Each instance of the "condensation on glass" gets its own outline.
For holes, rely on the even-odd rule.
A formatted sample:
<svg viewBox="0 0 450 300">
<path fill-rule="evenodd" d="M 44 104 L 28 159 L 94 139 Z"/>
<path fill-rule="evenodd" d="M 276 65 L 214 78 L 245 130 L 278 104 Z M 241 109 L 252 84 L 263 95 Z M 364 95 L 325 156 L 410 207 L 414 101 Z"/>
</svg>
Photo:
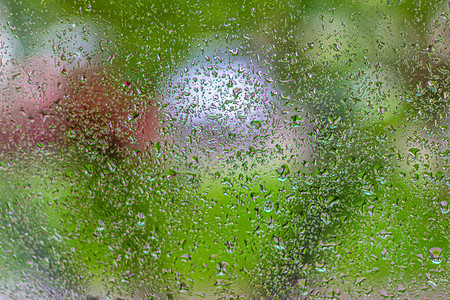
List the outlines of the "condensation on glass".
<svg viewBox="0 0 450 300">
<path fill-rule="evenodd" d="M 29 1 L 0 0 L 0 250 L 0 296 L 5 298 L 36 299 L 204 299 L 229 298 L 237 299 L 449 298 L 448 283 L 450 262 L 449 233 L 449 46 L 449 4 L 445 1 L 299 1 L 295 2 L 199 1 Z"/>
</svg>

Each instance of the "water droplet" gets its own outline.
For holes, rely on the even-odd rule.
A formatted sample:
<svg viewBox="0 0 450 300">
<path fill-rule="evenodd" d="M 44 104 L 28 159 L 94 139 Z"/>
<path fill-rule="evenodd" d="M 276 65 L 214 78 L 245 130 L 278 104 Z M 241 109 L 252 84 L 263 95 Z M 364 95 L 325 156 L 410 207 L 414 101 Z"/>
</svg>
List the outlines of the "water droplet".
<svg viewBox="0 0 450 300">
<path fill-rule="evenodd" d="M 299 279 L 298 278 L 297 283 L 301 288 L 303 296 L 307 296 L 308 288 L 307 283 L 307 279 L 301 278 L 303 279 Z"/>
<path fill-rule="evenodd" d="M 97 231 L 101 232 L 102 231 L 105 229 L 105 225 L 101 219 L 100 221 L 99 219 L 98 224 L 101 226 L 97 227 Z"/>
<path fill-rule="evenodd" d="M 429 283 L 435 287 L 438 285 L 433 281 L 429 280 L 428 283 Z"/>
<path fill-rule="evenodd" d="M 171 178 L 179 174 L 175 169 L 169 169 L 167 172 L 167 178 Z"/>
<path fill-rule="evenodd" d="M 226 251 L 231 254 L 232 253 L 235 251 L 235 247 L 234 246 L 231 242 L 227 241 L 225 244 L 227 248 Z"/>
<path fill-rule="evenodd" d="M 297 282 L 299 286 L 303 287 L 301 288 L 306 288 L 307 280 L 305 279 L 299 279 Z"/>
<path fill-rule="evenodd" d="M 277 244 L 274 246 L 274 247 L 279 250 L 285 250 L 285 247 L 281 245 Z"/>
<path fill-rule="evenodd" d="M 225 262 L 220 262 L 222 263 L 218 263 L 216 267 L 218 271 L 217 276 L 222 276 L 226 275 L 227 269 L 226 271 L 226 267 L 227 263 Z"/>
<path fill-rule="evenodd" d="M 407 151 L 414 157 L 412 158 L 417 158 L 417 154 L 418 154 L 420 150 L 416 148 L 412 148 Z"/>
<path fill-rule="evenodd" d="M 326 271 L 325 264 L 326 263 L 322 260 L 323 261 L 317 262 L 315 263 L 316 269 L 316 271 L 322 273 Z"/>
<path fill-rule="evenodd" d="M 291 117 L 291 126 L 292 128 L 299 127 L 301 126 L 303 119 L 300 115 L 295 115 Z"/>
<path fill-rule="evenodd" d="M 238 49 L 232 49 L 228 51 L 234 56 L 237 56 L 238 54 Z"/>
<path fill-rule="evenodd" d="M 129 89 L 131 87 L 132 83 L 128 81 L 124 81 L 123 86 L 124 88 Z"/>
<path fill-rule="evenodd" d="M 284 164 L 281 168 L 276 170 L 278 180 L 282 182 L 286 181 L 290 172 L 288 165 Z"/>
<path fill-rule="evenodd" d="M 447 213 L 450 211 L 450 208 L 447 201 L 441 201 L 441 203 L 440 204 L 442 213 L 446 214 Z"/>
<path fill-rule="evenodd" d="M 265 212 L 269 213 L 270 212 L 273 210 L 273 202 L 270 200 L 266 201 L 264 204 L 264 208 L 263 208 Z"/>
<path fill-rule="evenodd" d="M 273 239 L 275 243 L 274 247 L 279 250 L 285 250 L 285 247 L 283 246 L 281 241 L 279 237 L 275 236 L 274 235 Z"/>
<path fill-rule="evenodd" d="M 434 247 L 430 249 L 430 254 L 431 262 L 435 264 L 440 264 L 442 260 L 442 249 L 437 247 Z"/>
<path fill-rule="evenodd" d="M 324 224 L 327 225 L 331 223 L 331 218 L 329 214 L 324 212 L 324 213 L 321 214 L 321 219 Z"/>
<path fill-rule="evenodd" d="M 242 92 L 242 89 L 240 88 L 236 88 L 234 89 L 233 90 L 233 94 L 235 98 L 236 100 Z"/>
<path fill-rule="evenodd" d="M 374 194 L 372 191 L 364 189 L 362 189 L 363 193 L 366 195 L 370 196 Z"/>
</svg>

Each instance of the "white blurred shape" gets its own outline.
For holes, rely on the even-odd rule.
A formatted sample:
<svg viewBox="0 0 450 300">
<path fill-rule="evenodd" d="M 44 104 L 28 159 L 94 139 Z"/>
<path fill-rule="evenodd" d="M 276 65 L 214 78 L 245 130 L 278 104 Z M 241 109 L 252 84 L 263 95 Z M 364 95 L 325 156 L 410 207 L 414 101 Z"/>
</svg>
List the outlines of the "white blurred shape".
<svg viewBox="0 0 450 300">
<path fill-rule="evenodd" d="M 38 36 L 38 49 L 36 54 L 41 56 L 52 57 L 58 67 L 66 68 L 69 71 L 77 69 L 87 68 L 99 65 L 110 58 L 113 39 L 109 29 L 103 24 L 90 20 L 65 20 L 55 24 Z"/>
<path fill-rule="evenodd" d="M 23 54 L 23 49 L 18 39 L 14 36 L 13 31 L 6 18 L 2 12 L 0 11 L 0 85 L 5 85 L 10 78 L 11 78 L 14 67 L 17 63 L 17 60 L 22 58 Z M 1 11 L 2 6 L 0 4 L 0 9 Z"/>
<path fill-rule="evenodd" d="M 245 134 L 252 121 L 263 123 L 269 121 L 276 114 L 278 105 L 277 95 L 278 93 L 272 78 L 268 70 L 263 64 L 256 62 L 256 58 L 240 54 L 236 49 L 219 42 L 204 50 L 204 54 L 199 54 L 191 57 L 180 65 L 174 73 L 168 77 L 168 85 L 164 92 L 164 98 L 169 114 L 175 119 L 178 126 L 194 127 L 199 126 L 224 130 L 238 134 Z"/>
</svg>

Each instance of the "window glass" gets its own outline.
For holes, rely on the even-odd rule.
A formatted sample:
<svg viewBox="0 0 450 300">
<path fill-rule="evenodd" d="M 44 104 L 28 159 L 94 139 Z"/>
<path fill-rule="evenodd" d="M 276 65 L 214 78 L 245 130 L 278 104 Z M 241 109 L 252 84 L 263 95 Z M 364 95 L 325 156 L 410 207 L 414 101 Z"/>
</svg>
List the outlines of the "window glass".
<svg viewBox="0 0 450 300">
<path fill-rule="evenodd" d="M 448 1 L 229 1 L 27 0 L 0 0 L 0 296 L 10 299 L 238 299 L 445 298 L 450 296 L 449 197 L 450 34 Z"/>
</svg>

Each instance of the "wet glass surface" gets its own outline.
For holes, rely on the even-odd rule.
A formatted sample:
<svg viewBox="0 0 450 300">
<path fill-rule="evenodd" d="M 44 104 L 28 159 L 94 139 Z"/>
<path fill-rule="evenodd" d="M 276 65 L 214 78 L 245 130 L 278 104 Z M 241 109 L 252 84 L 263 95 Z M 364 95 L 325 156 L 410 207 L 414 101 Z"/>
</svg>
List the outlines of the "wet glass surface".
<svg viewBox="0 0 450 300">
<path fill-rule="evenodd" d="M 151 1 L 24 1 L 0 0 L 0 296 L 9 299 L 248 299 L 449 298 L 449 114 L 449 4 L 445 1 Z"/>
</svg>

